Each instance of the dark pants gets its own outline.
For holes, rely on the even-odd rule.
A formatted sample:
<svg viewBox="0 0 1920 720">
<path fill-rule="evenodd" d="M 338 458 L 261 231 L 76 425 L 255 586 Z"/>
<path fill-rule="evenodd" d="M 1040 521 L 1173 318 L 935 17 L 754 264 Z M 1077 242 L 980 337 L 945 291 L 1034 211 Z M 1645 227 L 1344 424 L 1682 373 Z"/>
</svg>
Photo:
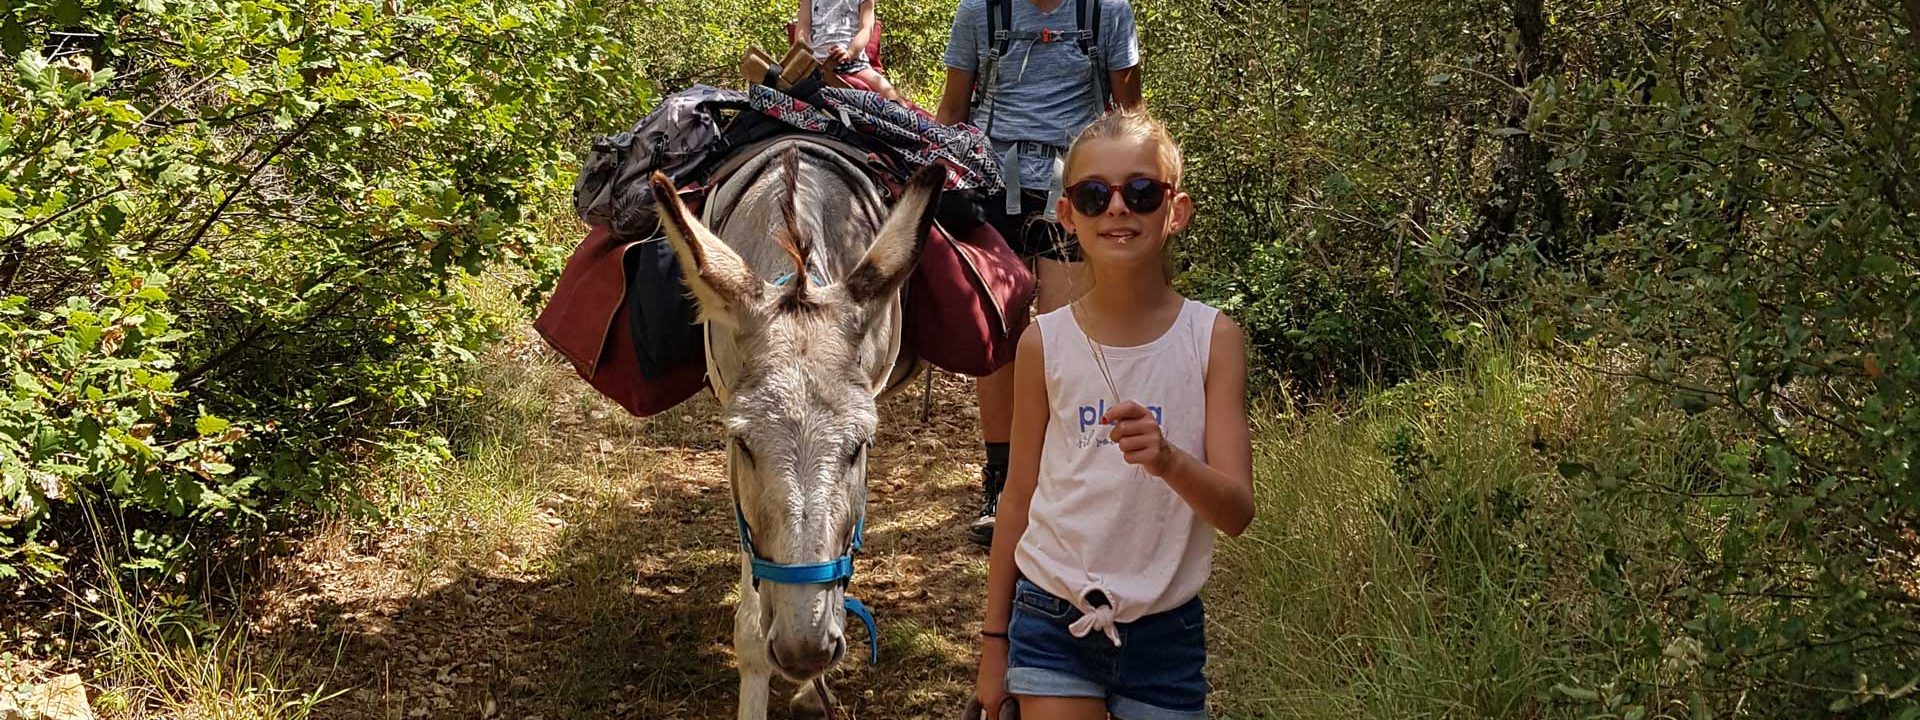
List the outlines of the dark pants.
<svg viewBox="0 0 1920 720">
<path fill-rule="evenodd" d="M 997 229 L 1016 254 L 1027 260 L 1041 258 L 1066 262 L 1079 262 L 1081 258 L 1080 249 L 1076 240 L 1059 224 L 1045 221 L 1043 217 L 1046 211 L 1047 193 L 1041 190 L 1026 189 L 1021 192 L 1022 213 L 1011 216 L 1006 213 L 1006 197 L 1003 190 L 985 198 L 986 221 Z"/>
</svg>

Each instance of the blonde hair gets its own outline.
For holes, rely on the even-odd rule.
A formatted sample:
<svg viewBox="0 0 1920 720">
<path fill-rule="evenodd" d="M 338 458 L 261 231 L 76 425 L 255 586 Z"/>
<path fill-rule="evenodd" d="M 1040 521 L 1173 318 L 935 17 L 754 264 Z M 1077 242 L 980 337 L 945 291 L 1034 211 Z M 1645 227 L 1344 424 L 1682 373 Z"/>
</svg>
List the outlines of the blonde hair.
<svg viewBox="0 0 1920 720">
<path fill-rule="evenodd" d="M 1176 188 L 1180 187 L 1184 169 L 1184 157 L 1181 149 L 1164 124 L 1143 109 L 1127 109 L 1123 108 L 1103 115 L 1087 126 L 1074 138 L 1067 155 L 1066 167 L 1071 168 L 1087 142 L 1098 140 L 1129 139 L 1152 143 L 1158 151 L 1160 163 L 1169 176 L 1163 179 Z"/>
</svg>

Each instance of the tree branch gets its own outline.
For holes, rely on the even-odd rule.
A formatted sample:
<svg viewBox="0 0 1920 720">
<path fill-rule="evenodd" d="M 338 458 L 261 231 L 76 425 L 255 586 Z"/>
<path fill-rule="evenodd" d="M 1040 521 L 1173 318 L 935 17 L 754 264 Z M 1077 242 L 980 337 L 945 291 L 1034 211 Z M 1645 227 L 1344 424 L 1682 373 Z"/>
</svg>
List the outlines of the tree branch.
<svg viewBox="0 0 1920 720">
<path fill-rule="evenodd" d="M 239 182 L 235 184 L 179 250 L 162 264 L 162 268 L 171 268 L 190 253 L 204 238 L 207 233 L 231 204 L 251 187 L 255 178 L 282 153 L 301 137 L 305 135 L 326 112 L 323 108 L 309 116 L 296 128 L 284 137 L 252 167 L 251 171 Z"/>
</svg>

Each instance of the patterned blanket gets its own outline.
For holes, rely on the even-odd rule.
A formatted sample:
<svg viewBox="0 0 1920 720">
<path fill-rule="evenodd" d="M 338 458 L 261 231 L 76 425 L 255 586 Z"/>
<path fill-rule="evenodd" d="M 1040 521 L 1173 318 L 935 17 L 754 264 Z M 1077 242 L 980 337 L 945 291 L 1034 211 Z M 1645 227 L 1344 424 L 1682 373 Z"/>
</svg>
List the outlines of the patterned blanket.
<svg viewBox="0 0 1920 720">
<path fill-rule="evenodd" d="M 938 124 L 931 116 L 908 108 L 872 92 L 828 87 L 820 89 L 816 105 L 763 85 L 752 85 L 747 94 L 751 108 L 798 129 L 843 138 L 849 134 L 875 140 L 894 151 L 903 166 L 895 168 L 901 181 L 925 165 L 940 163 L 949 167 L 948 186 L 949 190 L 974 189 L 990 191 L 1001 186 L 999 164 L 982 130 L 969 124 L 949 126 Z"/>
</svg>

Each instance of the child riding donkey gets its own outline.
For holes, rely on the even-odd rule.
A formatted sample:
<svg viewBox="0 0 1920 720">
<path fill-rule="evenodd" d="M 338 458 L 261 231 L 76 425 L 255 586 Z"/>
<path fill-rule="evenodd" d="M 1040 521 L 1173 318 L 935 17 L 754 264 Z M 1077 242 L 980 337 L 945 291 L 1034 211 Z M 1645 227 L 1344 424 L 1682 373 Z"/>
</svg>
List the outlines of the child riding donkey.
<svg viewBox="0 0 1920 720">
<path fill-rule="evenodd" d="M 815 58 L 839 74 L 853 77 L 873 91 L 895 102 L 904 102 L 904 97 L 879 73 L 869 49 L 876 48 L 879 30 L 875 8 L 876 0 L 800 0 L 796 26 L 797 40 L 812 48 Z"/>
</svg>

